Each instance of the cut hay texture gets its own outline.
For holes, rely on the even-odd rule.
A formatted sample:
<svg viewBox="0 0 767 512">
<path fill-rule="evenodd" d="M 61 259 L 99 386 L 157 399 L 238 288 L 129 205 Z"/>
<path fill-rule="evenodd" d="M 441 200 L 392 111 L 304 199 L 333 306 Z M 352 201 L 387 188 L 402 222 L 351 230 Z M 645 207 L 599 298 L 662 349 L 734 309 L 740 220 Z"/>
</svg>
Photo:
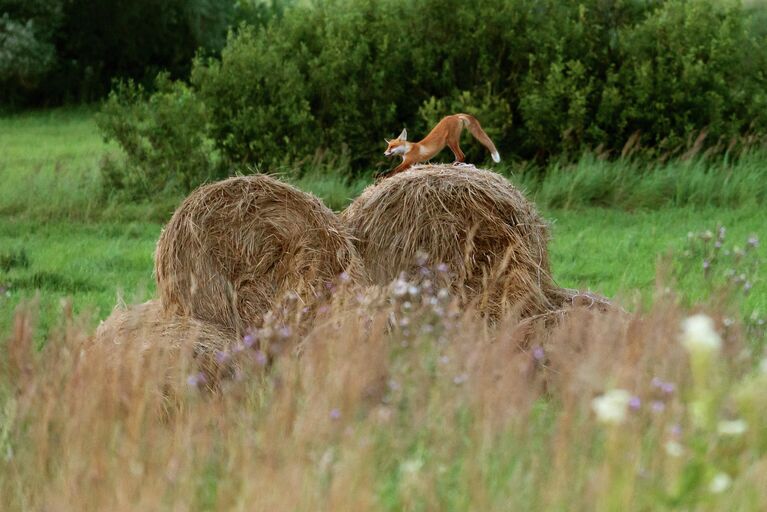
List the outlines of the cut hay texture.
<svg viewBox="0 0 767 512">
<path fill-rule="evenodd" d="M 161 368 L 169 382 L 173 381 L 176 387 L 185 380 L 187 373 L 201 371 L 207 376 L 209 383 L 221 370 L 214 357 L 217 350 L 224 350 L 236 343 L 237 339 L 231 333 L 211 324 L 188 317 L 183 317 L 167 313 L 157 298 L 141 304 L 129 306 L 118 306 L 109 317 L 100 324 L 93 338 L 93 347 L 106 355 L 102 360 L 121 368 L 129 369 L 138 365 L 154 364 Z M 196 360 L 192 369 L 192 357 Z"/>
<path fill-rule="evenodd" d="M 177 348 L 188 347 L 196 353 L 209 352 L 227 347 L 237 340 L 227 332 L 213 325 L 190 318 L 171 315 L 166 312 L 159 300 L 154 299 L 141 304 L 130 306 L 118 306 L 109 317 L 100 324 L 95 333 L 96 341 L 118 345 L 129 344 L 149 350 L 153 346 L 173 347 Z"/>
<path fill-rule="evenodd" d="M 549 236 L 548 225 L 528 200 L 501 175 L 467 165 L 420 165 L 370 186 L 342 213 L 342 218 L 355 238 L 355 243 L 372 280 L 380 285 L 391 282 L 403 271 L 410 275 L 417 275 L 424 261 L 417 262 L 419 253 L 426 254 L 426 266 L 449 265 L 448 286 L 468 302 L 474 302 L 482 311 L 495 315 L 514 308 L 523 318 L 560 309 L 568 295 L 556 285 L 551 277 L 547 247 Z"/>
<path fill-rule="evenodd" d="M 312 303 L 344 272 L 352 282 L 364 281 L 364 267 L 341 222 L 320 200 L 276 179 L 263 175 L 232 178 L 200 187 L 184 200 L 162 232 L 157 245 L 155 257 L 155 273 L 159 295 L 166 312 L 191 317 L 214 324 L 238 334 L 253 326 L 259 327 L 264 315 L 289 295 L 293 303 L 303 308 Z"/>
</svg>

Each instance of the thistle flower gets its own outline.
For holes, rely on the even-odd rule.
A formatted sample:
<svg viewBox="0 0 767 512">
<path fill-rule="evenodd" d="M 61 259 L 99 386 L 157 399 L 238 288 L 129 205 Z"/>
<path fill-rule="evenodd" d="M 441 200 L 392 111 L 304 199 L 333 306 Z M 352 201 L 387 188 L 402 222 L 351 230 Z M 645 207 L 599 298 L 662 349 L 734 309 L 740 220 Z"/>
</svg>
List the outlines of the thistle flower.
<svg viewBox="0 0 767 512">
<path fill-rule="evenodd" d="M 592 408 L 600 422 L 608 424 L 620 424 L 625 420 L 627 409 L 631 400 L 632 396 L 628 391 L 621 389 L 613 389 L 592 400 Z"/>
<path fill-rule="evenodd" d="M 206 383 L 206 377 L 202 372 L 198 372 L 187 377 L 187 384 L 191 387 L 197 387 L 202 384 Z"/>
<path fill-rule="evenodd" d="M 707 354 L 716 353 L 720 351 L 722 343 L 720 336 L 715 330 L 713 320 L 705 314 L 699 314 L 686 318 L 682 323 L 683 331 L 681 337 L 681 344 L 692 354 Z"/>
<path fill-rule="evenodd" d="M 409 283 L 400 277 L 392 283 L 392 294 L 396 297 L 403 297 L 408 293 Z"/>
<path fill-rule="evenodd" d="M 261 366 L 265 366 L 268 360 L 267 356 L 266 355 L 263 351 L 259 350 L 258 349 L 255 353 L 255 359 L 257 364 Z"/>
<path fill-rule="evenodd" d="M 228 352 L 220 350 L 216 350 L 214 353 L 215 359 L 217 363 L 221 365 L 226 363 L 229 359 L 230 357 Z"/>
</svg>

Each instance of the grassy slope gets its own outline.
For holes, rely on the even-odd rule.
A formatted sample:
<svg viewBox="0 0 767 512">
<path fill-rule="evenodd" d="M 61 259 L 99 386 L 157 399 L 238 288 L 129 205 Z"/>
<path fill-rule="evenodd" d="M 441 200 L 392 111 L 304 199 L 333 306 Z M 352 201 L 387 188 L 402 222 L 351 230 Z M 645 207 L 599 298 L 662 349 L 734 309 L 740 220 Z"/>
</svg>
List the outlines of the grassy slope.
<svg viewBox="0 0 767 512">
<path fill-rule="evenodd" d="M 44 328 L 63 297 L 73 296 L 76 311 L 91 310 L 101 319 L 111 311 L 119 292 L 129 302 L 141 301 L 153 293 L 152 250 L 169 206 L 105 204 L 99 197 L 98 161 L 105 152 L 116 150 L 102 141 L 86 110 L 37 113 L 0 120 L 0 178 L 4 185 L 0 190 L 0 256 L 24 251 L 29 261 L 27 268 L 16 266 L 5 272 L 0 268 L 0 284 L 10 288 L 10 297 L 0 298 L 0 332 L 6 332 L 13 308 L 23 297 L 31 297 L 40 289 Z M 604 208 L 544 209 L 544 214 L 554 222 L 551 250 L 554 275 L 562 286 L 590 289 L 610 296 L 638 289 L 647 291 L 653 288 L 657 256 L 670 250 L 681 251 L 687 232 L 714 228 L 718 221 L 729 228 L 728 242 L 741 244 L 751 232 L 767 241 L 767 234 L 758 205 L 748 204 L 741 208 L 727 209 L 711 207 L 646 209 L 633 212 Z M 315 192 L 337 209 L 362 188 L 361 181 L 347 187 L 332 179 L 307 177 L 297 183 L 302 188 Z M 561 207 L 564 201 L 554 189 L 566 190 L 564 179 L 541 186 L 519 175 L 511 179 L 534 191 L 549 203 Z M 684 281 L 688 292 L 699 297 L 705 289 L 699 265 L 689 270 L 695 277 Z M 757 285 L 748 302 L 748 309 L 767 310 L 767 294 Z M 593 163 L 600 173 L 606 172 L 599 163 Z M 573 174 L 584 175 L 583 165 Z"/>
</svg>

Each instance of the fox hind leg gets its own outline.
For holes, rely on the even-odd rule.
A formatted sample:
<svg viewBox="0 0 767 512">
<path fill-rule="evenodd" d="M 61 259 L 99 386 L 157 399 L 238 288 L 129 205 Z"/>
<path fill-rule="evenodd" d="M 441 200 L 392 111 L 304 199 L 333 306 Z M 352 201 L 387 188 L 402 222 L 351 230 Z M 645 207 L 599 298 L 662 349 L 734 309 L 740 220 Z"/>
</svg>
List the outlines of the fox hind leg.
<svg viewBox="0 0 767 512">
<path fill-rule="evenodd" d="M 455 163 L 461 163 L 465 161 L 465 156 L 457 142 L 451 142 L 447 145 L 453 153 L 455 157 Z"/>
</svg>

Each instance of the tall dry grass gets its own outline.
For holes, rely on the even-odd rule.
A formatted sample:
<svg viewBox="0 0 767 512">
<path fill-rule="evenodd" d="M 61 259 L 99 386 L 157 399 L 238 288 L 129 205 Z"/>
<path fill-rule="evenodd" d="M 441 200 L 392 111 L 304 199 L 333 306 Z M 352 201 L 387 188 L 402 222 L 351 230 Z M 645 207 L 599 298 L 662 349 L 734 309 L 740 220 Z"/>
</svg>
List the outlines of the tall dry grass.
<svg viewBox="0 0 767 512">
<path fill-rule="evenodd" d="M 709 310 L 723 343 L 721 351 L 711 351 L 707 367 L 678 341 L 683 320 L 689 316 L 671 294 L 661 293 L 650 310 L 631 313 L 581 308 L 573 310 L 547 332 L 535 325 L 523 328 L 512 314 L 491 325 L 469 311 L 459 310 L 450 296 L 423 283 L 399 283 L 387 288 L 338 291 L 300 340 L 291 325 L 266 325 L 215 358 L 231 372 L 215 382 L 197 375 L 191 345 L 169 347 L 145 342 L 115 344 L 96 341 L 66 308 L 60 326 L 39 353 L 32 347 L 35 305 L 20 308 L 4 352 L 0 382 L 2 397 L 0 488 L 4 510 L 241 510 L 246 511 L 329 510 L 767 510 L 767 404 L 762 392 L 767 376 L 758 369 L 759 356 L 721 306 Z M 615 389 L 626 389 L 632 398 L 618 407 L 616 417 L 595 415 L 595 398 L 614 395 Z"/>
</svg>

